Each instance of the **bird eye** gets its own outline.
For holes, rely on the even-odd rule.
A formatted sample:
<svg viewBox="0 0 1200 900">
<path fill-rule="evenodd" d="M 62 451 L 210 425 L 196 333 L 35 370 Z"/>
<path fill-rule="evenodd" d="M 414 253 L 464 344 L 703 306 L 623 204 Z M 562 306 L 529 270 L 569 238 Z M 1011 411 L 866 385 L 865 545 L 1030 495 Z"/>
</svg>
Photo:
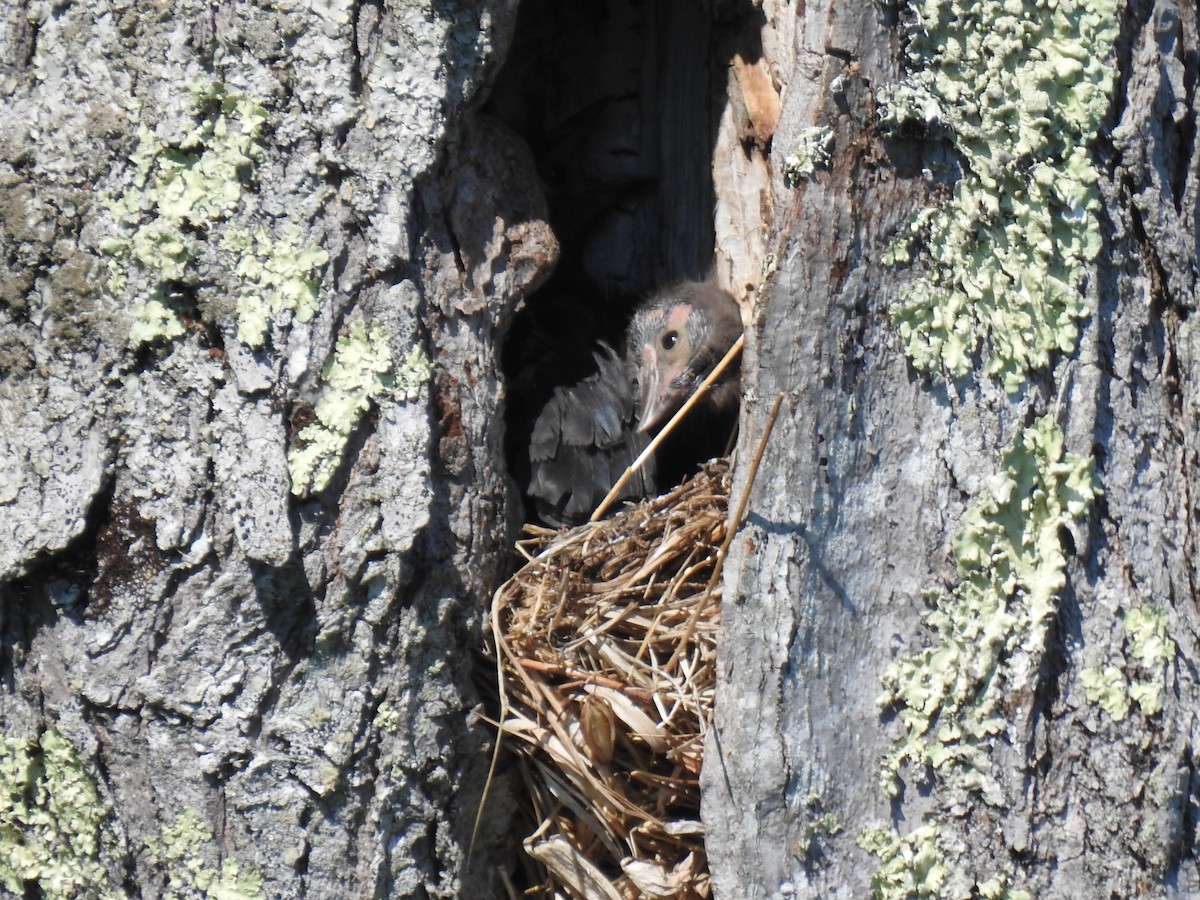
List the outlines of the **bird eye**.
<svg viewBox="0 0 1200 900">
<path fill-rule="evenodd" d="M 677 331 L 672 330 L 663 334 L 661 341 L 661 345 L 664 350 L 671 350 L 676 346 L 679 336 Z"/>
</svg>

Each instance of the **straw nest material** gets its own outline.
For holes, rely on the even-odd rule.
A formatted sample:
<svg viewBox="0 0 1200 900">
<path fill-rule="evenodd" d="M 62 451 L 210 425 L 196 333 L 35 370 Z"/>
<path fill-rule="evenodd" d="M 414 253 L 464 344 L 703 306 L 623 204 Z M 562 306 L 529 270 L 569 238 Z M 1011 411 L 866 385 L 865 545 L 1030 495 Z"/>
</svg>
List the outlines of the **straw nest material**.
<svg viewBox="0 0 1200 900">
<path fill-rule="evenodd" d="M 609 519 L 562 531 L 535 529 L 517 546 L 527 562 L 494 596 L 491 614 L 501 696 L 500 738 L 504 748 L 515 753 L 540 826 L 525 840 L 525 851 L 543 867 L 545 896 L 564 893 L 578 898 L 709 897 L 710 893 L 699 808 L 699 783 L 704 735 L 712 714 L 719 605 L 719 557 L 727 529 L 728 465 L 717 461 L 669 494 L 630 508 Z"/>
</svg>

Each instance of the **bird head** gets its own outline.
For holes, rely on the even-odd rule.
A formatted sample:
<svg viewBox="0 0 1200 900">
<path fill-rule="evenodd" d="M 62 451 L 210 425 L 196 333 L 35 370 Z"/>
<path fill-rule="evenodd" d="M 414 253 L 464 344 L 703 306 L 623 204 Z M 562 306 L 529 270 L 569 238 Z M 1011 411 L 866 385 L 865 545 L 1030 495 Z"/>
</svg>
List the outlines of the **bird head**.
<svg viewBox="0 0 1200 900">
<path fill-rule="evenodd" d="M 639 307 L 630 325 L 627 351 L 639 389 L 638 431 L 644 433 L 659 427 L 677 411 L 742 333 L 741 317 L 735 300 L 730 294 L 709 283 L 685 283 L 653 295 Z M 732 384 L 731 394 L 736 396 L 737 373 L 734 369 L 723 381 Z"/>
</svg>

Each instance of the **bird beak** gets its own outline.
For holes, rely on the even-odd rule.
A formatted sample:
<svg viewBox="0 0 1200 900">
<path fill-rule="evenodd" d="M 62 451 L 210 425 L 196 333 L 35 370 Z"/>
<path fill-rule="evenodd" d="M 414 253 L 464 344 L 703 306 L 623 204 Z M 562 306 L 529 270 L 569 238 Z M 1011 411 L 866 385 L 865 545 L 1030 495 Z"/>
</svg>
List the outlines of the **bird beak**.
<svg viewBox="0 0 1200 900">
<path fill-rule="evenodd" d="M 668 367 L 660 366 L 653 351 L 647 351 L 639 370 L 640 394 L 638 433 L 647 433 L 657 428 L 666 421 L 686 397 L 681 396 L 681 391 L 673 386 L 676 377 L 682 374 L 682 366 Z"/>
</svg>

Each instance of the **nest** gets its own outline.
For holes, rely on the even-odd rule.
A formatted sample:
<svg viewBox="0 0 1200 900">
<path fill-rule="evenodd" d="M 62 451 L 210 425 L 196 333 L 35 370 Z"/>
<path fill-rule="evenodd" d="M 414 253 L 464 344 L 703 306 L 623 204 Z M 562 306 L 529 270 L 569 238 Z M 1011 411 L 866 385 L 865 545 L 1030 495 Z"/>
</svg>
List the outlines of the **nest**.
<svg viewBox="0 0 1200 900">
<path fill-rule="evenodd" d="M 713 709 L 722 548 L 726 537 L 729 466 L 717 461 L 669 494 L 629 508 L 612 518 L 563 531 L 535 529 L 517 546 L 527 562 L 495 595 L 491 613 L 501 695 L 500 738 L 503 747 L 515 753 L 539 824 L 523 845 L 540 867 L 546 896 L 564 893 L 579 898 L 710 897 L 698 785 L 704 737 Z"/>
</svg>

